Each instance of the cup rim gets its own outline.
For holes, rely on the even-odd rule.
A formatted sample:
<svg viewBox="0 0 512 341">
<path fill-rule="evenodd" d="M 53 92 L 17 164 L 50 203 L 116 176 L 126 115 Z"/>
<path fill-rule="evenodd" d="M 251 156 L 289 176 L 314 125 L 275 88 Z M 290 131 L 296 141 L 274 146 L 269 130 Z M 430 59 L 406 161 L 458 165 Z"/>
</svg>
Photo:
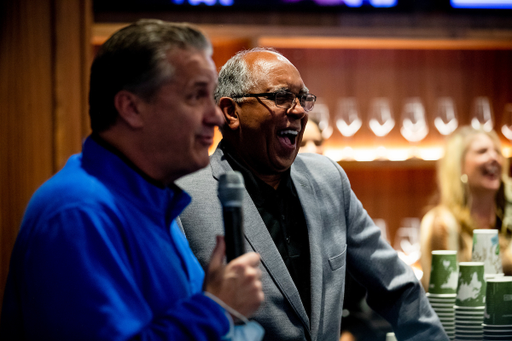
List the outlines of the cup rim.
<svg viewBox="0 0 512 341">
<path fill-rule="evenodd" d="M 455 309 L 466 310 L 483 310 L 485 309 L 485 305 L 481 306 L 462 306 L 454 305 Z"/>
<path fill-rule="evenodd" d="M 502 329 L 502 327 L 508 327 L 506 328 L 512 330 L 512 324 L 504 325 L 496 325 L 484 324 L 486 323 L 482 324 L 482 326 L 488 328 L 492 329 L 496 328 L 498 329 Z"/>
<path fill-rule="evenodd" d="M 431 306 L 433 307 L 444 308 L 442 307 L 449 308 L 450 308 L 454 305 L 450 303 L 444 303 L 430 302 Z"/>
<path fill-rule="evenodd" d="M 475 322 L 471 320 L 480 319 L 482 319 L 481 320 L 480 324 L 484 322 L 485 319 L 484 318 L 483 314 L 481 315 L 464 315 L 462 316 L 458 315 L 454 315 L 454 320 L 458 321 L 467 322 Z"/>
<path fill-rule="evenodd" d="M 498 276 L 494 277 L 486 279 L 487 282 L 512 282 L 512 276 Z"/>
<path fill-rule="evenodd" d="M 484 310 L 480 311 L 462 311 L 458 310 L 453 312 L 455 313 L 455 314 L 463 316 L 464 315 L 475 316 L 475 314 L 479 314 L 479 316 L 484 314 Z"/>
<path fill-rule="evenodd" d="M 482 328 L 481 324 L 473 324 L 475 323 L 473 321 L 470 322 L 473 322 L 472 324 L 461 326 L 462 325 L 457 325 L 458 328 L 455 329 L 476 329 L 480 330 Z"/>
<path fill-rule="evenodd" d="M 476 262 L 470 261 L 472 262 L 459 262 L 459 267 L 462 266 L 483 266 L 485 265 L 484 262 Z"/>
<path fill-rule="evenodd" d="M 456 297 L 456 293 L 448 293 L 440 294 L 433 293 L 427 297 L 436 298 L 452 298 L 452 296 L 449 295 L 454 295 L 453 297 Z M 437 296 L 438 295 L 447 295 L 449 296 Z M 455 290 L 451 289 L 449 290 L 453 291 Z M 432 296 L 435 295 L 436 295 L 436 296 Z"/>
<path fill-rule="evenodd" d="M 433 250 L 432 253 L 432 255 L 457 255 L 457 251 L 455 250 Z"/>
<path fill-rule="evenodd" d="M 456 297 L 428 297 L 428 300 L 431 302 L 444 303 L 455 302 Z"/>
<path fill-rule="evenodd" d="M 498 234 L 498 230 L 496 229 L 474 229 L 473 232 L 473 234 Z"/>
<path fill-rule="evenodd" d="M 436 304 L 447 305 L 447 304 L 451 305 L 455 305 L 455 300 L 451 299 L 447 300 L 438 299 L 436 300 L 430 300 L 428 301 L 432 304 Z"/>
</svg>

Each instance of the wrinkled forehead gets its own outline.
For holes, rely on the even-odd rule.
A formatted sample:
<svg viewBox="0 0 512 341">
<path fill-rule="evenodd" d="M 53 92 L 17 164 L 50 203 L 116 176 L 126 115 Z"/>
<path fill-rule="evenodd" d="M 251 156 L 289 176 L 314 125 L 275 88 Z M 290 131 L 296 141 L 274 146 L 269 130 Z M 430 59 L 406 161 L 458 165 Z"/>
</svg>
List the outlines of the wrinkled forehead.
<svg viewBox="0 0 512 341">
<path fill-rule="evenodd" d="M 274 86 L 272 85 L 279 86 L 292 87 L 297 88 L 298 91 L 305 87 L 303 83 L 299 72 L 291 62 L 285 57 L 271 51 L 266 51 L 262 52 L 254 52 L 247 55 L 245 59 L 257 88 L 266 88 Z"/>
</svg>

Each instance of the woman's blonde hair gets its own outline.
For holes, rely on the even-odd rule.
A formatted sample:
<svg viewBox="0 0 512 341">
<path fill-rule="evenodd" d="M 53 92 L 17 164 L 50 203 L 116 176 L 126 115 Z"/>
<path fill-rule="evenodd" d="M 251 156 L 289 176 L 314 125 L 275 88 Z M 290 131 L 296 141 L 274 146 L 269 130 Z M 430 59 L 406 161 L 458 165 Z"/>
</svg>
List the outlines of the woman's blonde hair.
<svg viewBox="0 0 512 341">
<path fill-rule="evenodd" d="M 476 129 L 470 126 L 463 126 L 457 130 L 447 139 L 444 157 L 438 162 L 437 177 L 441 204 L 448 208 L 454 215 L 461 224 L 462 231 L 470 234 L 475 227 L 470 214 L 469 202 L 469 195 L 466 182 L 461 178 L 463 174 L 462 169 L 464 161 L 468 148 L 477 135 L 484 134 L 490 137 L 503 159 L 502 165 L 501 184 L 500 188 L 496 196 L 496 213 L 498 218 L 504 223 L 509 224 L 509 221 L 503 221 L 508 200 L 507 196 L 508 176 L 509 166 L 508 159 L 503 156 L 501 152 L 501 143 L 499 138 L 495 131 L 488 132 L 481 129 Z"/>
</svg>

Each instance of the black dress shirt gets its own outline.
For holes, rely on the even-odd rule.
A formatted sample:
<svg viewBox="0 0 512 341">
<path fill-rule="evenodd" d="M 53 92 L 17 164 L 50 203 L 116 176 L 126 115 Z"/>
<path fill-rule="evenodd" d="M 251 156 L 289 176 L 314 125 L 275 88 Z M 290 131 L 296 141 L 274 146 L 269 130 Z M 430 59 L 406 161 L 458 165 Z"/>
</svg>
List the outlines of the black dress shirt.
<svg viewBox="0 0 512 341">
<path fill-rule="evenodd" d="M 221 143 L 220 147 L 224 152 L 226 159 L 234 170 L 238 171 L 243 175 L 246 188 L 261 216 L 299 292 L 304 307 L 309 317 L 311 308 L 310 273 L 310 254 L 308 232 L 301 204 L 294 185 L 290 176 L 290 169 L 285 172 L 277 189 L 275 189 L 257 177 L 240 162 L 226 144 Z"/>
</svg>

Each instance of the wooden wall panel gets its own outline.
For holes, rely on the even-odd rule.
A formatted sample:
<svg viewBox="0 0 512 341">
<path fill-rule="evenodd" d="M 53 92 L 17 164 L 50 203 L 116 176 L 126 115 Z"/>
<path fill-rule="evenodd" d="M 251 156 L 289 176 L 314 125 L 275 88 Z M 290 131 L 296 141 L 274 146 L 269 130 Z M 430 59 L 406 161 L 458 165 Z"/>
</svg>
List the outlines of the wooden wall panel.
<svg viewBox="0 0 512 341">
<path fill-rule="evenodd" d="M 354 162 L 340 162 L 341 166 L 345 169 L 353 190 L 371 217 L 375 219 L 382 219 L 386 220 L 390 241 L 394 240 L 395 232 L 400 226 L 403 218 L 420 218 L 426 213 L 426 209 L 432 204 L 436 190 L 435 167 L 432 162 L 425 162 L 416 166 L 406 163 L 402 165 L 392 165 L 388 162 L 382 161 L 372 165 L 360 166 L 354 165 Z"/>
<path fill-rule="evenodd" d="M 212 58 L 218 70 L 233 56 L 239 51 L 247 49 L 251 47 L 251 40 L 247 38 L 229 38 L 213 37 L 211 41 L 213 48 L 213 53 Z"/>
<path fill-rule="evenodd" d="M 89 133 L 89 122 L 87 113 L 88 107 L 88 81 L 90 65 L 92 61 L 91 45 L 90 44 L 92 16 L 89 1 L 79 1 L 55 0 L 55 17 L 53 37 L 54 41 L 54 96 L 55 100 L 54 117 L 55 169 L 62 168 L 69 156 L 80 151 L 83 138 Z"/>
<path fill-rule="evenodd" d="M 92 9 L 90 0 L 67 1 L 63 0 L 9 0 L 2 2 L 0 65 L 0 261 L 0 300 L 2 299 L 11 251 L 27 204 L 34 191 L 61 167 L 65 159 L 71 154 L 79 151 L 81 139 L 85 130 L 82 126 L 86 119 L 84 87 L 87 83 L 83 70 L 89 57 L 89 40 L 83 40 L 90 30 Z"/>
<path fill-rule="evenodd" d="M 501 116 L 505 103 L 512 102 L 512 49 L 485 50 L 457 49 L 340 49 L 278 48 L 296 65 L 309 89 L 328 105 L 332 116 L 336 113 L 338 99 L 344 97 L 356 97 L 365 124 L 355 136 L 348 140 L 350 144 L 361 147 L 376 146 L 381 142 L 390 147 L 406 147 L 410 144 L 400 134 L 400 117 L 404 102 L 407 97 L 420 97 L 426 109 L 430 133 L 420 144 L 424 146 L 433 146 L 442 144 L 443 138 L 434 127 L 433 122 L 437 98 L 449 95 L 454 99 L 461 123 L 467 125 L 470 121 L 471 106 L 474 98 L 478 96 L 486 96 L 490 98 L 495 113 L 495 130 L 500 130 Z M 390 99 L 396 123 L 395 127 L 384 140 L 376 139 L 367 124 L 370 101 L 376 97 L 386 97 Z M 326 144 L 331 147 L 341 147 L 346 145 L 347 141 L 336 129 Z M 502 141 L 509 146 L 510 142 L 501 135 Z"/>
<path fill-rule="evenodd" d="M 2 297 L 11 252 L 27 202 L 36 188 L 53 173 L 52 135 L 53 137 L 52 110 L 53 102 L 52 81 L 51 6 L 50 1 L 36 1 L 22 0 L 9 2 L 8 13 L 2 27 L 2 47 L 0 51 L 0 113 L 1 117 L 0 132 L 0 163 L 1 167 L 0 182 L 0 211 L 2 215 L 0 230 L 0 293 Z"/>
</svg>

